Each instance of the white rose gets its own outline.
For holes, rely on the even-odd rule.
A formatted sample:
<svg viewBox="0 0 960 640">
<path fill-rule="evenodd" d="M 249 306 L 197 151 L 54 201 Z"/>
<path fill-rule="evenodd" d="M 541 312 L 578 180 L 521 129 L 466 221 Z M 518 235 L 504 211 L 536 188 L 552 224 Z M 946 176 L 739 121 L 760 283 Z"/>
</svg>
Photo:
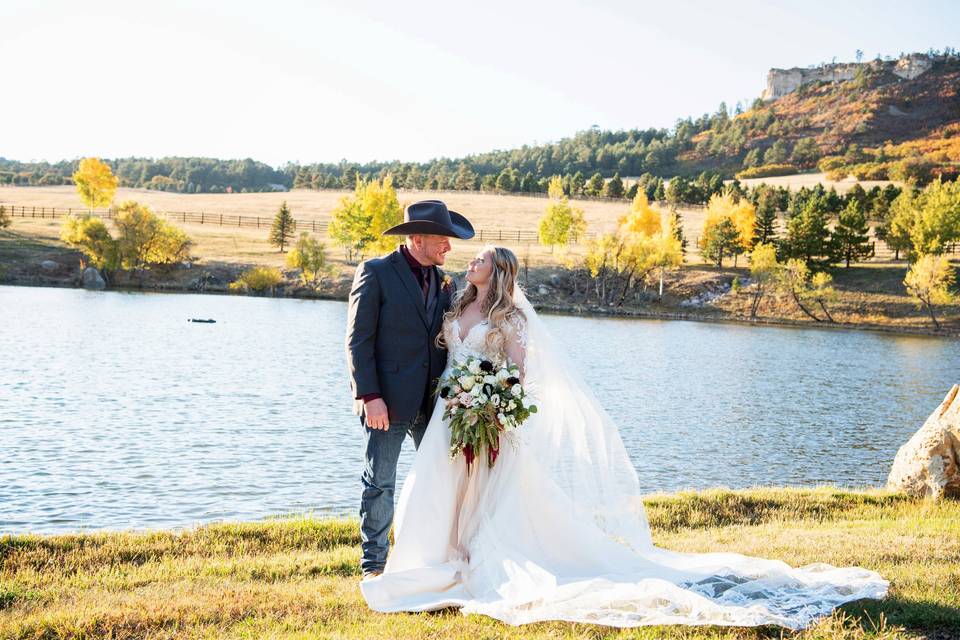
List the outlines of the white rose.
<svg viewBox="0 0 960 640">
<path fill-rule="evenodd" d="M 473 386 L 471 390 L 470 389 L 470 394 L 476 397 L 480 396 L 482 389 L 480 386 Z"/>
<path fill-rule="evenodd" d="M 464 376 L 458 379 L 461 386 L 465 391 L 469 391 L 474 388 L 475 382 L 474 378 L 470 376 Z"/>
<path fill-rule="evenodd" d="M 497 384 L 497 379 L 495 376 L 491 375 L 487 375 L 483 377 L 483 383 L 493 385 Z"/>
<path fill-rule="evenodd" d="M 496 375 L 496 379 L 498 383 L 504 383 L 510 376 L 510 372 L 505 369 L 500 369 Z"/>
<path fill-rule="evenodd" d="M 493 405 L 495 406 L 499 406 L 501 401 L 500 396 L 497 394 L 493 394 L 490 399 Z"/>
<path fill-rule="evenodd" d="M 484 399 L 478 396 L 478 397 L 474 398 L 473 402 L 473 406 L 475 407 L 479 407 L 483 405 L 484 401 Z"/>
<path fill-rule="evenodd" d="M 474 374 L 478 374 L 480 371 L 480 366 L 479 362 L 475 360 L 471 360 L 467 367 L 470 373 Z"/>
<path fill-rule="evenodd" d="M 522 386 L 518 383 L 519 384 L 514 384 L 510 391 L 516 397 L 520 396 L 521 395 L 523 391 Z"/>
<path fill-rule="evenodd" d="M 498 413 L 497 417 L 500 423 L 505 425 L 507 422 L 507 417 L 506 415 L 502 413 Z"/>
<path fill-rule="evenodd" d="M 508 404 L 507 407 L 507 411 L 511 411 L 515 410 L 517 406 L 515 401 L 511 400 Z"/>
</svg>

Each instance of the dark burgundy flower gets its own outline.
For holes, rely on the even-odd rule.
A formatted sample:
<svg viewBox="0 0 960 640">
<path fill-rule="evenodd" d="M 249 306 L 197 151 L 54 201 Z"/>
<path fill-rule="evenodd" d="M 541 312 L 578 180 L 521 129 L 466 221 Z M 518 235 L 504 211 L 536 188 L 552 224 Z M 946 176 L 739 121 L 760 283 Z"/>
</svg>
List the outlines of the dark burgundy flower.
<svg viewBox="0 0 960 640">
<path fill-rule="evenodd" d="M 493 466 L 498 456 L 499 450 L 499 443 L 495 446 L 491 446 L 488 450 L 488 464 L 491 468 Z"/>
<path fill-rule="evenodd" d="M 486 373 L 492 373 L 494 369 L 494 366 L 492 362 L 485 360 L 481 361 L 479 366 L 482 371 Z"/>
<path fill-rule="evenodd" d="M 512 377 L 507 378 L 506 382 L 508 386 L 512 386 L 520 383 L 520 380 L 516 377 L 510 376 Z"/>
<path fill-rule="evenodd" d="M 445 386 L 441 388 L 439 393 L 440 397 L 445 399 L 449 397 L 450 393 L 450 388 L 449 386 Z"/>
</svg>

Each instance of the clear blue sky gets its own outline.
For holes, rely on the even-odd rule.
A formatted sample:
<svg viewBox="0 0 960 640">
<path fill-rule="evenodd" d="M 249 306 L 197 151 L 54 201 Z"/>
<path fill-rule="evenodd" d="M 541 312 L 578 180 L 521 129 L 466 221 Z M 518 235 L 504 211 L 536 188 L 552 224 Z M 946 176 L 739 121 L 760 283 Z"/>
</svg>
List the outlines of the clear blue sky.
<svg viewBox="0 0 960 640">
<path fill-rule="evenodd" d="M 865 58 L 960 45 L 960 2 L 799 1 L 793 2 L 622 1 L 480 2 L 251 1 L 5 0 L 0 6 L 3 37 L 0 41 L 0 156 L 21 160 L 132 156 L 199 155 L 226 158 L 251 157 L 271 163 L 385 159 L 424 160 L 556 140 L 595 124 L 606 129 L 673 126 L 677 118 L 715 110 L 721 101 L 748 103 L 763 90 L 767 69 L 852 60 L 858 48 Z"/>
</svg>

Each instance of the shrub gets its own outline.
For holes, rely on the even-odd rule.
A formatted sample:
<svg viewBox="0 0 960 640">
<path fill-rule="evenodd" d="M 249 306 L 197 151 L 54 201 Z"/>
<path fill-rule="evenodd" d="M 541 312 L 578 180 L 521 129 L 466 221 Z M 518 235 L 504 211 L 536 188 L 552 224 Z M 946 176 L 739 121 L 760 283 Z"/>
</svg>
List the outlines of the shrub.
<svg viewBox="0 0 960 640">
<path fill-rule="evenodd" d="M 859 180 L 884 180 L 888 179 L 888 166 L 886 163 L 874 162 L 868 162 L 849 166 L 848 172 Z"/>
<path fill-rule="evenodd" d="M 891 164 L 888 172 L 891 180 L 904 182 L 921 186 L 927 184 L 932 178 L 932 172 L 933 164 L 925 159 L 921 158 L 909 158 Z"/>
<path fill-rule="evenodd" d="M 65 218 L 61 228 L 60 238 L 65 243 L 80 250 L 89 259 L 91 264 L 99 269 L 113 270 L 117 268 L 120 262 L 117 242 L 113 238 L 102 219 L 89 214 L 77 216 L 69 216 Z"/>
<path fill-rule="evenodd" d="M 229 284 L 229 290 L 240 292 L 253 291 L 258 293 L 262 293 L 268 290 L 272 290 L 284 280 L 284 276 L 278 268 L 272 267 L 257 266 L 249 269 L 240 274 L 237 280 Z"/>
<path fill-rule="evenodd" d="M 818 169 L 823 172 L 830 172 L 830 171 L 842 168 L 846 163 L 846 162 L 843 156 L 835 156 L 827 156 L 821 159 L 817 164 Z"/>
<path fill-rule="evenodd" d="M 789 175 L 799 172 L 795 165 L 785 164 L 770 164 L 757 167 L 752 167 L 741 171 L 736 174 L 736 179 L 743 179 Z"/>
<path fill-rule="evenodd" d="M 118 209 L 114 223 L 117 230 L 116 242 L 121 266 L 125 269 L 147 269 L 152 265 L 174 264 L 188 258 L 191 241 L 181 229 L 165 221 L 155 214 L 146 206 L 133 201 L 125 201 Z"/>
<path fill-rule="evenodd" d="M 300 269 L 302 274 L 302 280 L 304 284 L 318 284 L 325 278 L 335 274 L 336 269 L 335 265 L 330 264 L 327 257 L 324 244 L 313 238 L 306 232 L 302 232 L 298 241 L 287 257 L 286 262 L 287 267 Z"/>
</svg>

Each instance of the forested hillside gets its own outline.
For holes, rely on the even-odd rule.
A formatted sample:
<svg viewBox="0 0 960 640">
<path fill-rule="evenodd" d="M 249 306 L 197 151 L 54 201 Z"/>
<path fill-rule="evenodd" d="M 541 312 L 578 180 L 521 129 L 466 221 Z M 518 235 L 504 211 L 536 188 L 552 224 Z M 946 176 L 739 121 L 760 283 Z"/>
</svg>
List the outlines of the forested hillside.
<svg viewBox="0 0 960 640">
<path fill-rule="evenodd" d="M 679 119 L 671 129 L 634 129 L 626 131 L 605 131 L 593 128 L 552 143 L 420 163 L 404 162 L 289 164 L 277 169 L 251 159 L 223 160 L 208 158 L 114 159 L 108 161 L 123 186 L 192 193 L 263 191 L 294 188 L 352 188 L 357 175 L 368 177 L 391 175 L 396 186 L 410 188 L 534 192 L 545 191 L 550 175 L 563 175 L 565 188 L 570 194 L 621 196 L 626 190 L 604 188 L 613 177 L 694 177 L 708 171 L 707 178 L 758 177 L 790 174 L 819 168 L 837 179 L 850 174 L 863 179 L 893 179 L 923 184 L 938 176 L 954 180 L 960 167 L 960 57 L 953 49 L 884 60 L 783 71 L 813 77 L 838 77 L 832 67 L 842 66 L 845 73 L 839 81 L 807 81 L 769 101 L 758 97 L 749 108 L 721 106 L 713 113 Z M 0 184 L 31 185 L 68 184 L 79 160 L 51 163 L 26 163 L 0 158 Z M 920 71 L 902 76 L 902 62 L 920 65 Z"/>
</svg>

